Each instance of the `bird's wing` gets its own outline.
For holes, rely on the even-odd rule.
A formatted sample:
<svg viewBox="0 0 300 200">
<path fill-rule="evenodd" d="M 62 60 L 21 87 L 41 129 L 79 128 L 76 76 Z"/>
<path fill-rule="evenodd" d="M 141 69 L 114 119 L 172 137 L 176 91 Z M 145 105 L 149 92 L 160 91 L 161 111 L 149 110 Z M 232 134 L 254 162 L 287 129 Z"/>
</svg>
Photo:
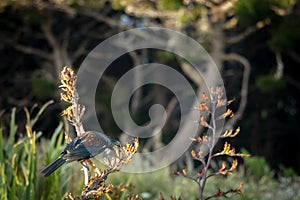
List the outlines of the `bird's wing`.
<svg viewBox="0 0 300 200">
<path fill-rule="evenodd" d="M 105 148 L 111 144 L 110 139 L 105 135 L 99 132 L 93 131 L 91 132 L 87 132 L 88 134 L 88 136 L 83 139 L 82 142 L 86 147 L 104 147 L 105 145 Z"/>
<path fill-rule="evenodd" d="M 87 159 L 93 157 L 102 152 L 103 152 L 106 147 L 107 146 L 102 146 L 104 147 L 92 147 L 84 148 L 86 147 L 76 149 L 70 152 L 64 156 L 67 160 L 67 162 L 71 162 L 76 160 L 77 161 Z"/>
<path fill-rule="evenodd" d="M 93 131 L 89 131 L 73 139 L 73 141 L 66 146 L 64 153 L 65 151 L 64 159 L 68 160 L 67 161 L 67 162 L 71 162 L 77 160 L 82 160 L 96 156 L 98 154 L 102 153 L 105 149 L 111 145 L 111 142 L 109 138 L 105 135 L 99 132 Z"/>
<path fill-rule="evenodd" d="M 79 145 L 83 142 L 81 141 L 85 138 L 77 137 L 75 138 L 68 144 L 64 150 L 64 153 L 67 154 L 75 149 L 77 149 Z"/>
</svg>

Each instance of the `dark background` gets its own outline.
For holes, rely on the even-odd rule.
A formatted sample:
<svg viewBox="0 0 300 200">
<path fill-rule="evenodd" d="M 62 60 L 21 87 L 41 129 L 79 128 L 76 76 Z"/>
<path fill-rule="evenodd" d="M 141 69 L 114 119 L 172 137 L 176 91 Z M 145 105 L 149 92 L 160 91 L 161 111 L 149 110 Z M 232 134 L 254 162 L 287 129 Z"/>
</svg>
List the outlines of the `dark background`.
<svg viewBox="0 0 300 200">
<path fill-rule="evenodd" d="M 59 102 L 59 73 L 64 65 L 72 66 L 76 71 L 89 51 L 103 40 L 123 30 L 149 26 L 159 26 L 177 30 L 190 36 L 203 45 L 217 63 L 223 77 L 228 98 L 235 100 L 231 108 L 237 112 L 244 99 L 241 91 L 247 89 L 246 97 L 247 103 L 240 117 L 232 126 L 240 126 L 242 131 L 238 137 L 233 140 L 234 146 L 247 149 L 252 155 L 263 155 L 272 167 L 277 170 L 280 164 L 293 167 L 299 174 L 300 164 L 299 108 L 300 88 L 299 76 L 300 58 L 300 6 L 298 1 L 286 0 L 247 0 L 231 1 L 213 0 L 202 3 L 175 0 L 143 1 L 84 1 L 75 0 L 66 2 L 46 1 L 25 1 L 19 2 L 3 0 L 0 6 L 0 89 L 1 93 L 0 104 L 0 119 L 4 129 L 4 133 L 8 134 L 9 113 L 12 107 L 17 107 L 17 122 L 25 125 L 23 107 L 31 107 L 36 104 L 40 106 L 48 100 L 55 99 L 55 103 L 48 108 L 39 121 L 38 128 L 44 132 L 45 137 L 49 137 L 61 119 L 60 113 L 65 105 Z M 133 66 L 154 61 L 172 66 L 186 76 L 196 89 L 197 85 L 190 76 L 182 71 L 181 62 L 175 55 L 155 50 L 140 50 L 125 55 L 115 61 L 109 68 L 100 82 L 98 92 L 96 96 L 98 117 L 102 127 L 113 136 L 117 137 L 120 131 L 114 122 L 110 109 L 110 96 L 114 85 L 118 79 Z M 133 118 L 139 125 L 148 122 L 148 108 L 156 102 L 168 107 L 173 97 L 172 92 L 161 86 L 144 86 L 139 104 L 131 110 Z M 177 105 L 173 110 L 169 122 L 164 128 L 164 135 L 161 142 L 166 143 L 172 139 L 178 125 L 180 113 Z M 250 64 L 250 75 L 246 85 L 241 84 L 245 77 L 245 62 Z M 20 125 L 18 131 L 20 137 L 24 132 Z"/>
</svg>

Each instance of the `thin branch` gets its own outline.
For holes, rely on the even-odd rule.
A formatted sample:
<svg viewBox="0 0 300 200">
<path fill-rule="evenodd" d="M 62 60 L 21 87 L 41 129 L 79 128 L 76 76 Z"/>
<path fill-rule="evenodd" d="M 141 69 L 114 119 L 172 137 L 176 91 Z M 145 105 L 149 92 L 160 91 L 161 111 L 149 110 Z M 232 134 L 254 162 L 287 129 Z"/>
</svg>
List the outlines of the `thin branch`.
<svg viewBox="0 0 300 200">
<path fill-rule="evenodd" d="M 27 46 L 20 44 L 16 43 L 12 45 L 15 49 L 21 52 L 31 55 L 35 55 L 48 60 L 53 61 L 53 58 L 49 52 L 43 51 L 43 50 L 32 47 Z"/>
<path fill-rule="evenodd" d="M 63 38 L 62 45 L 61 45 L 63 49 L 67 49 L 69 45 L 70 33 L 70 28 L 68 27 L 66 27 L 63 33 Z"/>
<path fill-rule="evenodd" d="M 241 96 L 239 105 L 238 109 L 235 113 L 235 117 L 230 119 L 226 126 L 232 126 L 239 120 L 240 120 L 243 114 L 247 104 L 248 92 L 249 85 L 249 81 L 251 66 L 250 62 L 244 57 L 238 54 L 234 53 L 232 53 L 224 55 L 224 60 L 228 60 L 227 61 L 231 60 L 239 62 L 243 65 L 244 69 L 242 82 L 241 89 Z"/>
<path fill-rule="evenodd" d="M 256 27 L 250 27 L 248 28 L 244 31 L 238 35 L 236 35 L 232 37 L 227 37 L 225 40 L 225 42 L 229 44 L 238 43 L 240 42 L 253 33 L 258 30 Z"/>
<path fill-rule="evenodd" d="M 84 9 L 83 11 L 82 9 L 82 14 L 89 17 L 93 18 L 98 21 L 104 23 L 109 26 L 113 28 L 118 28 L 123 29 L 126 27 L 124 26 L 123 25 L 119 23 L 119 21 L 101 14 L 101 13 L 93 11 L 90 9 Z"/>
<path fill-rule="evenodd" d="M 193 66 L 186 62 L 182 61 L 180 62 L 180 66 L 184 73 L 199 87 L 202 85 L 203 85 L 202 77 L 199 74 L 195 69 Z"/>
<path fill-rule="evenodd" d="M 175 108 L 178 102 L 176 98 L 177 97 L 173 97 L 168 104 L 166 108 L 166 116 L 167 116 L 165 120 L 165 124 L 169 120 L 171 115 Z M 161 145 L 162 141 L 161 136 L 163 134 L 157 134 L 157 135 L 148 140 L 146 144 L 144 145 L 144 149 L 151 149 L 149 148 L 154 147 L 157 142 L 161 143 L 157 146 L 163 146 Z M 143 124 L 145 125 L 148 123 Z M 154 130 L 155 132 L 155 129 Z"/>
<path fill-rule="evenodd" d="M 300 64 L 300 54 L 299 56 L 296 52 L 290 51 L 286 54 L 289 56 L 294 60 Z"/>
<path fill-rule="evenodd" d="M 54 36 L 51 29 L 51 23 L 49 19 L 46 20 L 46 21 L 41 24 L 41 28 L 46 38 L 50 45 L 53 49 L 58 49 L 59 46 L 57 41 Z"/>
<path fill-rule="evenodd" d="M 53 63 L 57 74 L 59 74 L 62 66 L 65 64 L 70 64 L 65 62 L 69 59 L 67 59 L 67 53 L 65 49 L 63 50 L 59 43 L 52 32 L 51 23 L 50 19 L 48 19 L 43 23 L 41 24 L 41 28 L 45 36 L 45 38 L 49 44 L 52 49 L 53 59 Z"/>
<path fill-rule="evenodd" d="M 76 61 L 80 56 L 85 54 L 87 53 L 87 49 L 86 48 L 88 44 L 89 41 L 87 39 L 82 42 L 81 43 L 79 46 L 71 56 L 71 59 L 74 61 Z"/>
<path fill-rule="evenodd" d="M 296 87 L 300 90 L 300 85 L 299 81 L 296 80 L 290 76 L 285 75 L 285 80 Z"/>
<path fill-rule="evenodd" d="M 84 172 L 84 184 L 87 185 L 89 181 L 90 174 L 88 166 L 86 162 L 83 161 L 79 162 L 81 163 L 83 172 Z"/>
<path fill-rule="evenodd" d="M 209 152 L 207 161 L 204 166 L 203 180 L 200 188 L 199 197 L 202 200 L 203 198 L 203 194 L 206 183 L 209 175 L 207 175 L 208 171 L 209 168 L 213 157 L 213 150 L 218 139 L 218 137 L 216 137 L 216 129 L 217 127 L 215 118 L 217 117 L 215 115 L 216 113 L 217 99 L 214 99 L 214 101 L 212 103 L 211 117 L 212 121 L 211 129 L 212 133 L 212 143 L 209 149 Z"/>
<path fill-rule="evenodd" d="M 168 121 L 175 108 L 178 103 L 178 101 L 176 97 L 173 97 L 169 102 L 169 103 L 166 108 L 166 113 L 167 115 L 166 122 Z"/>
<path fill-rule="evenodd" d="M 231 189 L 224 192 L 220 191 L 219 191 L 215 194 L 204 199 L 206 200 L 213 199 L 211 198 L 222 197 L 220 196 L 226 197 L 226 195 L 232 193 L 236 193 L 241 194 L 241 191 L 237 189 Z"/>
<path fill-rule="evenodd" d="M 196 184 L 200 186 L 200 181 L 199 183 L 198 178 L 195 178 L 191 176 L 187 175 L 182 175 L 182 176 L 195 182 L 196 183 L 198 183 Z"/>
<path fill-rule="evenodd" d="M 262 21 L 256 22 L 258 23 L 254 26 L 248 28 L 244 31 L 238 35 L 236 35 L 233 37 L 229 37 L 228 39 L 228 36 L 225 40 L 226 43 L 231 44 L 238 43 L 253 33 L 261 29 L 267 25 L 269 25 L 271 22 L 271 20 L 267 18 L 268 19 L 266 19 Z"/>
<path fill-rule="evenodd" d="M 283 61 L 282 60 L 281 54 L 280 52 L 276 52 L 276 63 L 277 63 L 276 67 L 276 71 L 274 75 L 275 79 L 281 79 L 283 75 L 284 65 Z"/>
<path fill-rule="evenodd" d="M 51 3 L 43 1 L 41 4 L 48 9 L 52 10 L 57 11 L 63 12 L 68 14 L 71 16 L 73 16 L 77 14 L 81 14 L 85 16 L 90 17 L 94 19 L 99 22 L 103 23 L 113 28 L 121 28 L 119 29 L 127 28 L 118 22 L 120 21 L 114 19 L 110 17 L 105 16 L 103 13 L 100 13 L 96 11 L 94 11 L 90 8 L 85 8 L 79 11 L 78 11 L 70 6 L 64 6 L 63 4 L 59 4 Z"/>
<path fill-rule="evenodd" d="M 140 104 L 142 96 L 142 91 L 143 90 L 140 89 L 136 90 L 132 98 L 131 110 L 135 115 Z M 136 51 L 130 51 L 129 54 L 133 62 L 133 65 L 136 66 L 141 65 L 142 63 L 142 58 L 138 55 Z M 136 70 L 134 70 L 134 78 L 133 76 L 134 82 L 134 86 L 141 86 L 141 72 L 140 68 L 136 68 Z"/>
</svg>

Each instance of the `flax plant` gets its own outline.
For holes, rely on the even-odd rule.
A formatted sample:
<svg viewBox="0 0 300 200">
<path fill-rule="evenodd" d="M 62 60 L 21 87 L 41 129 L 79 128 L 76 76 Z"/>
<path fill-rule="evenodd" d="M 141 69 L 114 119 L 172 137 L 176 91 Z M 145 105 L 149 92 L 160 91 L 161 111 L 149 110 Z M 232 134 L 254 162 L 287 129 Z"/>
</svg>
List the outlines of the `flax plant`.
<svg viewBox="0 0 300 200">
<path fill-rule="evenodd" d="M 42 132 L 33 130 L 34 125 L 35 125 L 39 118 L 46 108 L 48 106 L 53 103 L 53 101 L 49 101 L 39 109 L 35 115 L 31 114 L 36 110 L 37 105 L 33 106 L 30 110 L 24 108 L 26 119 L 25 127 L 26 131 L 24 135 L 17 136 L 18 127 L 16 124 L 16 108 L 13 108 L 11 113 L 10 124 L 9 136 L 5 142 L 3 135 L 2 127 L 0 127 L 0 195 L 0 199 L 37 199 L 37 196 L 39 196 L 39 191 L 37 190 L 39 181 L 39 177 L 37 177 L 37 140 L 42 134 Z"/>
<path fill-rule="evenodd" d="M 234 117 L 232 110 L 228 109 L 222 112 L 222 110 L 233 101 L 227 101 L 223 94 L 223 90 L 218 86 L 215 90 L 211 89 L 209 96 L 205 94 L 203 94 L 201 103 L 196 109 L 200 112 L 201 116 L 199 122 L 208 132 L 192 139 L 197 143 L 198 148 L 190 152 L 192 158 L 197 161 L 201 164 L 200 170 L 193 174 L 189 173 L 185 168 L 178 172 L 176 172 L 177 175 L 181 175 L 192 180 L 197 183 L 199 190 L 199 200 L 207 200 L 213 198 L 224 196 L 226 197 L 229 193 L 233 193 L 242 194 L 242 182 L 237 188 L 224 191 L 218 189 L 215 194 L 213 194 L 207 197 L 204 197 L 204 191 L 208 180 L 213 177 L 217 175 L 229 175 L 237 168 L 238 164 L 237 158 L 232 161 L 230 166 L 227 166 L 226 162 L 222 162 L 221 166 L 219 167 L 218 171 L 211 170 L 212 166 L 212 160 L 217 157 L 222 156 L 235 157 L 233 158 L 239 157 L 250 156 L 246 154 L 237 153 L 226 140 L 222 151 L 215 153 L 215 149 L 218 139 L 226 139 L 236 137 L 240 131 L 239 127 L 234 130 L 227 130 L 222 134 L 218 134 L 219 125 L 219 121 L 224 120 L 229 117 Z M 210 118 L 210 124 L 208 121 Z"/>
<path fill-rule="evenodd" d="M 112 199 L 110 196 L 118 191 L 122 191 L 126 186 L 120 187 L 115 187 L 111 184 L 106 185 L 106 181 L 109 174 L 119 171 L 123 165 L 131 161 L 132 158 L 137 151 L 139 146 L 138 139 L 134 139 L 133 143 L 128 143 L 123 146 L 114 146 L 115 156 L 107 156 L 103 158 L 103 162 L 107 165 L 108 169 L 100 170 L 95 165 L 92 160 L 88 159 L 82 162 L 85 180 L 85 184 L 81 194 L 81 199 L 98 199 L 102 196 L 104 196 L 108 199 Z M 78 103 L 79 97 L 78 93 L 76 89 L 76 81 L 77 77 L 73 70 L 69 67 L 65 66 L 61 72 L 60 77 L 61 82 L 61 86 L 58 87 L 62 89 L 61 100 L 66 102 L 70 104 L 62 113 L 75 128 L 77 136 L 79 136 L 85 132 L 81 119 L 84 114 L 85 110 L 85 106 Z M 91 165 L 95 171 L 95 176 L 92 177 L 90 172 L 87 166 L 87 164 Z M 80 198 L 69 193 L 65 196 L 70 199 L 77 199 Z M 72 140 L 66 132 L 65 137 L 67 142 L 71 142 Z M 136 196 L 134 195 L 129 198 L 132 199 Z M 135 198 L 138 199 L 139 197 Z"/>
</svg>

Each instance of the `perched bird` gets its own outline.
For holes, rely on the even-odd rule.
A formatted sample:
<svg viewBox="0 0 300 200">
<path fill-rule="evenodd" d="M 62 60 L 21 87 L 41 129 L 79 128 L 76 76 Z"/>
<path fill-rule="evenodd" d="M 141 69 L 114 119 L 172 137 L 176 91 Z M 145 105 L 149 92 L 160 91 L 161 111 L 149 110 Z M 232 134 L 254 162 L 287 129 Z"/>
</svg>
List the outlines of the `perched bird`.
<svg viewBox="0 0 300 200">
<path fill-rule="evenodd" d="M 106 148 L 111 148 L 115 145 L 119 145 L 120 143 L 116 140 L 111 139 L 107 136 L 99 132 L 95 131 L 88 131 L 73 139 L 66 147 L 57 159 L 50 164 L 41 171 L 41 173 L 44 177 L 48 176 L 65 163 L 69 163 L 75 161 L 83 161 L 87 159 L 91 158 L 103 152 Z"/>
</svg>

